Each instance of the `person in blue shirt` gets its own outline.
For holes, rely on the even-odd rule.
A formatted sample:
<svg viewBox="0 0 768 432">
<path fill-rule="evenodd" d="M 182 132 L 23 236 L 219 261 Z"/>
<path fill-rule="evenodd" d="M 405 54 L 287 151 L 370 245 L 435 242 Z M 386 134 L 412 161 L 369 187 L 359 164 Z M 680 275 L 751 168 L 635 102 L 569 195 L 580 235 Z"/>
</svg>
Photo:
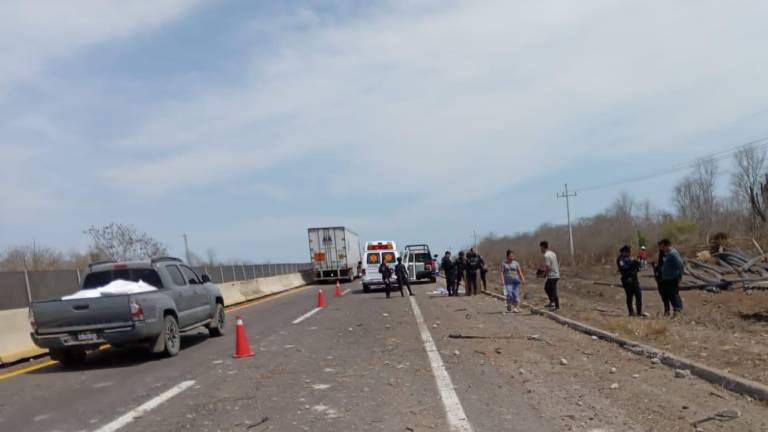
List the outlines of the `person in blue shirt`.
<svg viewBox="0 0 768 432">
<path fill-rule="evenodd" d="M 684 268 L 684 263 L 678 251 L 672 245 L 670 240 L 663 239 L 658 242 L 659 250 L 664 253 L 659 276 L 660 282 L 660 291 L 665 310 L 664 315 L 666 316 L 670 315 L 670 306 L 675 314 L 683 312 L 683 303 L 679 293 L 679 286 L 683 276 Z"/>
<path fill-rule="evenodd" d="M 641 261 L 634 259 L 631 255 L 631 246 L 625 245 L 620 250 L 620 254 L 617 259 L 617 266 L 618 270 L 621 275 L 621 282 L 626 294 L 626 302 L 629 316 L 642 316 L 642 295 L 639 283 L 638 275 L 641 265 Z M 633 309 L 633 302 L 637 307 Z"/>
</svg>

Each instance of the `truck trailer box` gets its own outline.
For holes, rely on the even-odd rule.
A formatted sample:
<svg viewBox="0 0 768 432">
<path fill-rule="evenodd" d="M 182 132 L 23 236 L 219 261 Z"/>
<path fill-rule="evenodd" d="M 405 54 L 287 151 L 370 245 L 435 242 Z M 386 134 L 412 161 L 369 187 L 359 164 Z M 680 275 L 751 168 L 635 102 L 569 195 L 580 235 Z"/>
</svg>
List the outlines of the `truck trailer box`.
<svg viewBox="0 0 768 432">
<path fill-rule="evenodd" d="M 342 280 L 351 281 L 360 276 L 358 265 L 362 259 L 361 247 L 359 237 L 356 233 L 347 228 L 339 226 L 337 227 L 329 227 L 309 228 L 308 232 L 310 256 L 316 280 Z"/>
</svg>

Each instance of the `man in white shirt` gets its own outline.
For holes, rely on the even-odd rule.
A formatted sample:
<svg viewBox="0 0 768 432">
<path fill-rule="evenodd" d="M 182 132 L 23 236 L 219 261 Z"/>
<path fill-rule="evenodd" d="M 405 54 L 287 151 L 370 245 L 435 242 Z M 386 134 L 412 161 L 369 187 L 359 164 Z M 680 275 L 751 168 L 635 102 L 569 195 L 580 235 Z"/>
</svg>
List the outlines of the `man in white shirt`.
<svg viewBox="0 0 768 432">
<path fill-rule="evenodd" d="M 546 278 L 545 287 L 545 291 L 549 300 L 549 304 L 546 305 L 547 308 L 553 308 L 554 310 L 558 310 L 560 305 L 557 293 L 557 283 L 560 277 L 559 265 L 557 257 L 555 253 L 549 249 L 548 241 L 540 241 L 540 249 L 544 258 L 544 267 L 541 276 Z"/>
</svg>

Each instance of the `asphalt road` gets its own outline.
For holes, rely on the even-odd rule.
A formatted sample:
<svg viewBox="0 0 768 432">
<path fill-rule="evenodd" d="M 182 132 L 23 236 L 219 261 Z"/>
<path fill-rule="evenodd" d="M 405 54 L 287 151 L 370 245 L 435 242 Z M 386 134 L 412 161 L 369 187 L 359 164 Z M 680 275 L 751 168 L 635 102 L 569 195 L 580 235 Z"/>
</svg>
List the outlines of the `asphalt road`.
<svg viewBox="0 0 768 432">
<path fill-rule="evenodd" d="M 431 431 L 688 430 L 673 425 L 690 425 L 675 412 L 647 428 L 644 418 L 666 409 L 655 402 L 652 383 L 668 381 L 665 368 L 648 370 L 635 394 L 620 397 L 609 390 L 588 391 L 600 378 L 583 375 L 583 367 L 565 370 L 558 363 L 564 347 L 579 352 L 591 340 L 538 317 L 502 314 L 500 304 L 486 297 L 450 298 L 429 295 L 434 285 L 417 285 L 415 299 L 400 297 L 399 292 L 387 301 L 382 291 L 363 295 L 358 282 L 342 287 L 351 291 L 341 298 L 333 297 L 333 286 L 324 285 L 328 306 L 296 324 L 292 323 L 316 307 L 317 286 L 310 286 L 228 313 L 228 334 L 221 338 L 210 338 L 203 332 L 184 336 L 182 353 L 172 359 L 150 358 L 140 351 L 111 349 L 92 354 L 81 368 L 68 369 L 56 364 L 0 381 L 0 430 L 9 431 L 291 431 Z M 233 360 L 235 315 L 243 316 L 255 357 Z M 645 368 L 639 361 L 602 342 L 591 350 L 588 364 L 619 361 Z M 460 340 L 448 338 L 450 332 L 498 336 L 493 340 Z M 704 412 L 717 405 L 692 395 L 687 407 Z M 681 392 L 704 392 L 712 386 L 691 380 Z M 512 341 L 508 335 L 537 331 L 548 342 L 528 341 L 524 333 Z M 740 404 L 744 417 L 763 412 L 763 407 Z M 679 403 L 671 391 L 663 390 L 664 405 Z M 419 329 L 418 316 L 422 315 L 424 326 Z"/>
</svg>

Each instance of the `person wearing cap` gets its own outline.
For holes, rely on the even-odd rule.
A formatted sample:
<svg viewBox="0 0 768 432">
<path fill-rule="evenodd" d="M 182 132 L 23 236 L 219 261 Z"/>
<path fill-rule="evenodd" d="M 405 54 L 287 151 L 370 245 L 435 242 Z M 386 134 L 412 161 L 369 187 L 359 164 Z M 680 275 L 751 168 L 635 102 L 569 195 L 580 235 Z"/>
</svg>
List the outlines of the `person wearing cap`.
<svg viewBox="0 0 768 432">
<path fill-rule="evenodd" d="M 639 284 L 638 273 L 640 269 L 640 261 L 635 259 L 631 255 L 631 247 L 625 244 L 620 250 L 620 254 L 617 259 L 617 264 L 618 270 L 621 275 L 621 282 L 626 294 L 626 302 L 629 316 L 642 316 L 642 294 Z M 637 307 L 633 308 L 633 303 Z"/>
</svg>

